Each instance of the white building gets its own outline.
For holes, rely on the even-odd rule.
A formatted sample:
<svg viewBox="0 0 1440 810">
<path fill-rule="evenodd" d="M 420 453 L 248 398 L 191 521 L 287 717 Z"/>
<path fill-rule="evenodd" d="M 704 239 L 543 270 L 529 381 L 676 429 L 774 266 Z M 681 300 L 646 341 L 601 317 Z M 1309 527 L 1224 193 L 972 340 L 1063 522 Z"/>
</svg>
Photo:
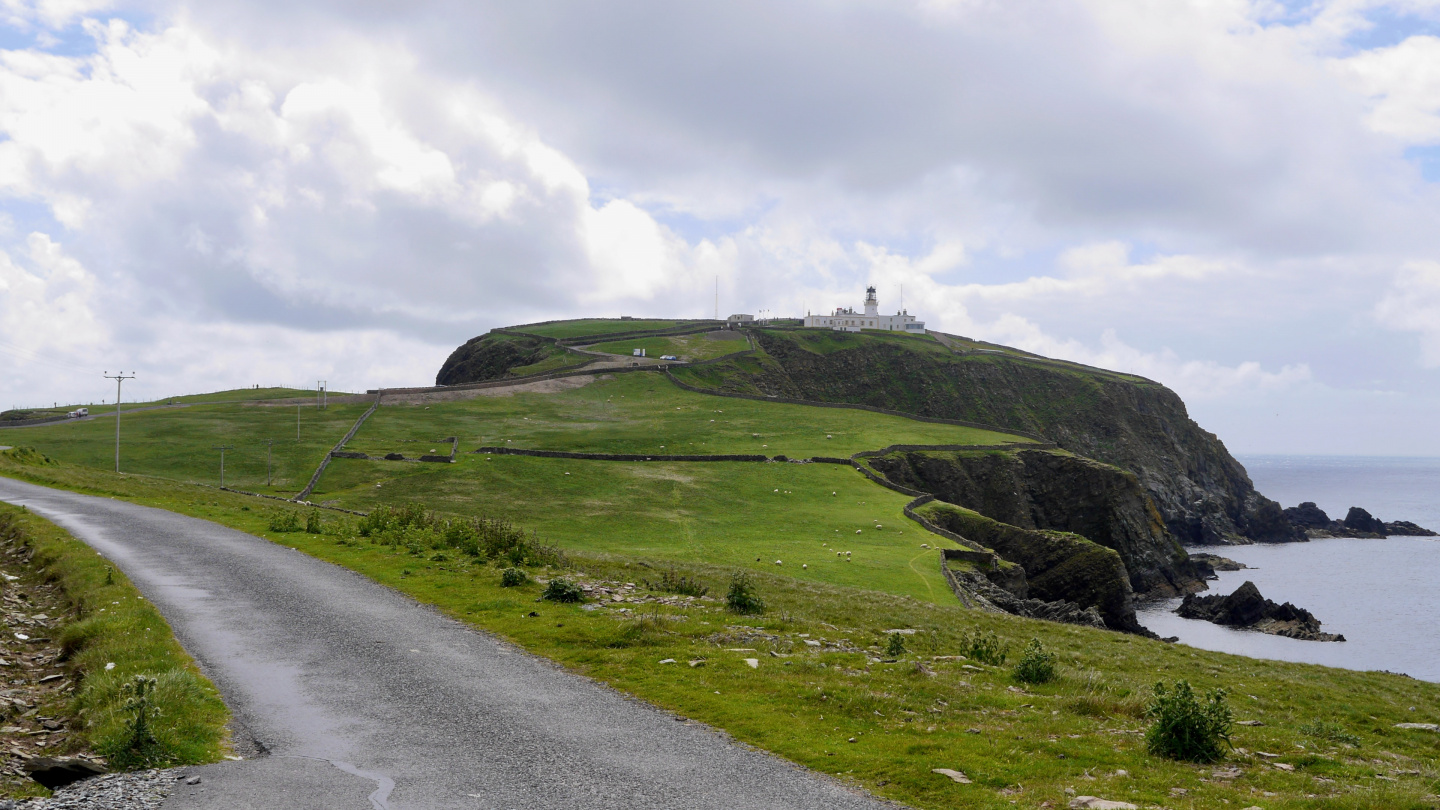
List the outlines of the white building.
<svg viewBox="0 0 1440 810">
<path fill-rule="evenodd" d="M 925 324 L 902 310 L 892 316 L 879 314 L 875 287 L 871 286 L 866 289 L 866 297 L 863 314 L 850 308 L 839 308 L 829 315 L 807 315 L 803 324 L 807 327 L 829 328 L 840 331 L 859 331 L 865 329 L 892 331 L 900 331 L 912 334 L 925 334 Z"/>
</svg>

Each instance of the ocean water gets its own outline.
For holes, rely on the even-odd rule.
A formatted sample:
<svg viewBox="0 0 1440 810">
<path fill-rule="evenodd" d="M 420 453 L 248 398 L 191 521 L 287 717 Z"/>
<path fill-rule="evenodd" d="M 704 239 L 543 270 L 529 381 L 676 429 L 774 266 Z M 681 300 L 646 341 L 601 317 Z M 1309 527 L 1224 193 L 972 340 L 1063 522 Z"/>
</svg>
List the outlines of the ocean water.
<svg viewBox="0 0 1440 810">
<path fill-rule="evenodd" d="M 1172 612 L 1179 600 L 1153 604 L 1138 614 L 1141 622 L 1162 636 L 1179 636 L 1181 644 L 1261 658 L 1314 663 L 1352 669 L 1403 672 L 1417 678 L 1440 683 L 1440 587 L 1440 538 L 1392 537 L 1384 540 L 1339 538 L 1284 545 L 1231 546 L 1205 549 L 1248 565 L 1248 570 L 1220 573 L 1220 581 L 1210 582 L 1210 593 L 1228 594 L 1248 579 L 1255 582 L 1263 595 L 1276 602 L 1289 601 L 1314 613 L 1326 632 L 1345 634 L 1347 642 L 1307 642 L 1221 627 L 1207 622 L 1182 619 Z M 1440 532 L 1440 459 L 1300 456 L 1241 456 L 1259 492 L 1288 506 L 1312 500 L 1333 517 L 1343 517 L 1349 506 L 1361 506 L 1383 520 L 1408 520 Z"/>
</svg>

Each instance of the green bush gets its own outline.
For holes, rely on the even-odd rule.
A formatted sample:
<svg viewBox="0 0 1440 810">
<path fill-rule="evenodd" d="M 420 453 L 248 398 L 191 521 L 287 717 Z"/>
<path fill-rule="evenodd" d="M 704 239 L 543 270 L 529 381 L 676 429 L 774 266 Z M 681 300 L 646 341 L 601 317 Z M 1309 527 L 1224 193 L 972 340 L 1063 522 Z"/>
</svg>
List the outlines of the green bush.
<svg viewBox="0 0 1440 810">
<path fill-rule="evenodd" d="M 297 515 L 293 512 L 288 511 L 273 515 L 269 523 L 269 531 L 280 533 L 298 532 L 302 530 L 302 526 Z"/>
<path fill-rule="evenodd" d="M 740 572 L 732 576 L 726 598 L 726 603 L 729 610 L 738 614 L 751 615 L 758 615 L 764 613 L 765 605 L 756 592 L 756 588 L 748 574 Z"/>
<path fill-rule="evenodd" d="M 312 510 L 307 517 L 304 532 L 311 534 L 321 534 L 322 530 L 321 521 L 318 513 Z"/>
<path fill-rule="evenodd" d="M 566 579 L 556 578 L 548 583 L 542 594 L 542 598 L 546 600 L 564 603 L 577 603 L 583 601 L 584 597 L 582 589 L 576 584 Z"/>
<path fill-rule="evenodd" d="M 963 632 L 960 637 L 960 644 L 961 654 L 968 658 L 987 664 L 995 666 L 1003 666 L 1008 658 L 1009 645 L 1001 642 L 993 631 L 983 634 L 973 628 Z"/>
<path fill-rule="evenodd" d="M 1013 671 L 1014 677 L 1023 683 L 1034 684 L 1042 684 L 1052 681 L 1056 676 L 1055 654 L 1045 650 L 1043 645 L 1037 638 L 1032 638 L 1025 648 Z"/>
<path fill-rule="evenodd" d="M 1147 747 L 1151 754 L 1177 760 L 1205 763 L 1215 762 L 1223 758 L 1222 744 L 1229 744 L 1233 717 L 1225 701 L 1226 692 L 1221 688 L 1208 691 L 1203 701 L 1197 698 L 1188 682 L 1180 679 L 1170 691 L 1161 683 L 1155 683 L 1153 700 L 1145 713 L 1156 720 L 1146 734 Z"/>
<path fill-rule="evenodd" d="M 527 574 L 522 569 L 511 567 L 502 570 L 500 583 L 502 587 L 513 587 L 525 584 L 529 579 Z"/>
<path fill-rule="evenodd" d="M 903 636 L 899 633 L 889 633 L 885 653 L 887 657 L 896 658 L 904 654 L 906 650 Z"/>
</svg>

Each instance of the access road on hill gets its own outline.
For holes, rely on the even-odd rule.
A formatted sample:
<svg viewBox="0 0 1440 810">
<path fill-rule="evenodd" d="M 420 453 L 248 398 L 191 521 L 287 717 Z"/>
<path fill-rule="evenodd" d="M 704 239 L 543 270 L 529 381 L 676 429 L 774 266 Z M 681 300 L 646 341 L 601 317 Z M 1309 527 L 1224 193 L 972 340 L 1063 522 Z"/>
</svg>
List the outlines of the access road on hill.
<svg viewBox="0 0 1440 810">
<path fill-rule="evenodd" d="M 198 785 L 179 784 L 164 808 L 440 809 L 445 808 L 663 808 L 876 810 L 890 806 L 830 779 L 727 740 L 723 735 L 607 689 L 444 616 L 362 576 L 255 536 L 167 511 L 0 478 L 0 499 L 25 506 L 65 528 L 114 562 L 163 613 L 181 641 L 221 691 L 235 718 L 237 747 L 261 756 L 189 770 L 202 777 Z"/>
</svg>

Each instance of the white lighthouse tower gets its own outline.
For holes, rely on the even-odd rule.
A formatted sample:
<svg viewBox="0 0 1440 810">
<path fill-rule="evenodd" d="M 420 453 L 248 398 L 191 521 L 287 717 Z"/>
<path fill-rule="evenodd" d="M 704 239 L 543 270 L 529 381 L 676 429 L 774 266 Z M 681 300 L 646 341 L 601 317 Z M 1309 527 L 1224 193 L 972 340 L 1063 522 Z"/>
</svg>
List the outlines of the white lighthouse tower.
<svg viewBox="0 0 1440 810">
<path fill-rule="evenodd" d="M 866 290 L 866 296 L 864 304 L 866 316 L 874 317 L 878 316 L 878 301 L 875 286 L 869 286 Z"/>
</svg>

